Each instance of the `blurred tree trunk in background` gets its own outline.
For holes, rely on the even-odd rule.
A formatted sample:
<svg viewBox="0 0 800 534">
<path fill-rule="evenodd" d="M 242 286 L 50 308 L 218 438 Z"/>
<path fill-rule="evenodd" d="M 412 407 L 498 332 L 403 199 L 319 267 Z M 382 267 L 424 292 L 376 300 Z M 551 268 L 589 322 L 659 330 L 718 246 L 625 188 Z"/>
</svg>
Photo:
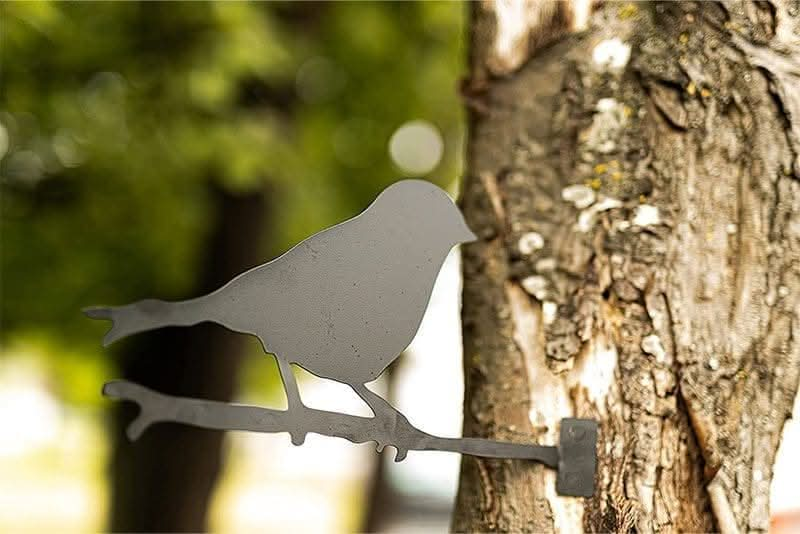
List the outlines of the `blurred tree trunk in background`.
<svg viewBox="0 0 800 534">
<path fill-rule="evenodd" d="M 458 531 L 736 531 L 766 531 L 769 526 L 769 492 L 775 454 L 797 390 L 800 361 L 800 122 L 800 61 L 798 8 L 781 3 L 603 3 L 582 14 L 570 3 L 473 3 L 470 79 L 463 90 L 471 111 L 463 210 L 481 240 L 464 248 L 463 324 L 465 373 L 464 434 L 524 442 L 555 443 L 560 419 L 572 415 L 600 420 L 598 486 L 592 499 L 555 496 L 554 472 L 528 462 L 464 458 L 453 526 Z"/>
<path fill-rule="evenodd" d="M 397 493 L 391 485 L 384 455 L 392 454 L 392 451 L 385 451 L 378 455 L 373 467 L 365 489 L 365 501 L 363 518 L 358 532 L 383 532 L 396 511 Z"/>
<path fill-rule="evenodd" d="M 362 521 L 358 532 L 384 532 L 396 514 L 401 504 L 402 497 L 391 484 L 390 475 L 385 457 L 389 455 L 393 458 L 394 450 L 385 450 L 374 456 L 372 470 L 367 482 L 365 490 L 365 501 Z M 397 377 L 396 371 L 406 358 L 404 351 L 397 359 L 392 362 L 382 374 L 383 379 L 387 385 L 384 397 L 390 404 L 396 405 Z"/>
<path fill-rule="evenodd" d="M 222 432 L 170 424 L 152 426 L 136 443 L 130 443 L 123 432 L 138 410 L 132 404 L 116 404 L 113 433 L 111 529 L 115 531 L 205 531 L 208 505 L 221 464 Z M 121 370 L 124 378 L 169 394 L 225 401 L 230 401 L 236 389 L 236 380 L 246 338 L 209 323 L 189 328 L 168 328 L 132 338 L 123 348 Z M 204 250 L 196 288 L 187 297 L 199 295 L 217 288 L 242 271 L 263 262 L 262 247 L 269 197 L 268 190 L 236 194 L 211 184 L 215 220 Z"/>
</svg>

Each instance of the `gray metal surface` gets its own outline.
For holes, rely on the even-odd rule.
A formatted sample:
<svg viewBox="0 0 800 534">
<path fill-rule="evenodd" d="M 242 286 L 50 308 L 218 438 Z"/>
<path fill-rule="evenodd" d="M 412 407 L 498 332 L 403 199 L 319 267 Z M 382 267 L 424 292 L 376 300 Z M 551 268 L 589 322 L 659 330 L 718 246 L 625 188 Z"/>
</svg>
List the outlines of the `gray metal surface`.
<svg viewBox="0 0 800 534">
<path fill-rule="evenodd" d="M 289 404 L 286 412 L 168 397 L 125 382 L 109 383 L 104 391 L 112 396 L 134 400 L 144 408 L 141 418 L 132 427 L 131 436 L 138 435 L 137 427 L 161 419 L 214 428 L 289 432 L 295 445 L 303 443 L 307 431 L 342 437 L 359 442 L 371 440 L 396 446 L 400 460 L 408 449 L 445 450 L 490 457 L 535 459 L 553 467 L 565 462 L 571 466 L 572 447 L 559 454 L 555 448 L 508 444 L 470 438 L 448 439 L 428 435 L 411 426 L 402 414 L 366 387 L 410 344 L 418 329 L 442 263 L 453 245 L 477 239 L 450 198 L 434 184 L 418 180 L 404 180 L 387 187 L 362 214 L 311 236 L 276 259 L 241 274 L 216 291 L 189 301 L 172 302 L 150 299 L 119 307 L 95 307 L 84 311 L 90 317 L 114 322 L 104 339 L 104 346 L 132 334 L 168 326 L 188 326 L 209 320 L 231 330 L 256 336 L 267 352 L 275 353 Z M 370 407 L 376 417 L 362 418 L 309 409 L 303 405 L 290 364 L 297 364 L 317 376 L 348 384 Z"/>
<path fill-rule="evenodd" d="M 560 443 L 556 446 L 547 446 L 501 442 L 479 438 L 444 438 L 432 435 L 415 428 L 398 412 L 395 417 L 364 417 L 304 407 L 301 411 L 281 410 L 165 395 L 128 381 L 117 381 L 104 384 L 103 393 L 111 398 L 133 401 L 141 407 L 140 413 L 127 429 L 128 438 L 135 441 L 150 425 L 160 422 L 175 422 L 209 429 L 267 432 L 312 433 L 343 438 L 355 443 L 376 442 L 378 451 L 389 445 L 396 449 L 395 461 L 402 461 L 409 450 L 453 452 L 483 457 L 533 460 L 558 470 L 556 488 L 558 494 L 566 496 L 591 496 L 593 492 L 596 460 L 597 423 L 590 420 L 569 418 L 561 420 Z"/>
<path fill-rule="evenodd" d="M 596 421 L 584 419 L 566 418 L 561 420 L 558 454 L 559 458 L 556 485 L 557 494 L 590 497 L 594 492 L 594 478 L 597 463 L 596 448 L 598 427 Z"/>
<path fill-rule="evenodd" d="M 257 336 L 266 351 L 276 355 L 291 409 L 303 407 L 289 363 L 296 363 L 315 375 L 350 385 L 378 416 L 393 409 L 366 392 L 362 385 L 374 380 L 411 342 L 419 326 L 440 268 L 450 249 L 457 244 L 475 239 L 456 206 L 445 192 L 431 183 L 419 180 L 404 180 L 391 185 L 361 214 L 310 237 L 276 259 L 243 273 L 219 289 L 205 296 L 181 302 L 168 302 L 150 299 L 119 307 L 87 309 L 89 317 L 113 320 L 113 326 L 104 339 L 104 346 L 131 334 L 165 326 L 189 326 L 205 321 L 216 322 L 232 330 Z M 293 443 L 303 443 L 303 435 L 293 434 Z"/>
</svg>

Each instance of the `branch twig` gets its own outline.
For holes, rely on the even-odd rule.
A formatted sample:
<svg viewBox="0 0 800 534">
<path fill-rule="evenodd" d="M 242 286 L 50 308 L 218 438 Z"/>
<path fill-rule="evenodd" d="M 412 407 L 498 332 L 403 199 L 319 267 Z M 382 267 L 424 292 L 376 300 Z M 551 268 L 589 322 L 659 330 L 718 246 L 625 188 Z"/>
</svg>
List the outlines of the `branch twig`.
<svg viewBox="0 0 800 534">
<path fill-rule="evenodd" d="M 128 381 L 116 381 L 105 384 L 102 392 L 108 397 L 136 402 L 142 411 L 127 429 L 128 438 L 135 441 L 151 425 L 158 422 L 176 422 L 209 429 L 267 432 L 283 432 L 312 433 L 343 438 L 355 443 L 376 442 L 379 451 L 388 445 L 397 449 L 396 462 L 404 459 L 408 450 L 446 451 L 485 457 L 528 459 L 539 461 L 552 468 L 558 467 L 558 450 L 554 447 L 507 443 L 478 438 L 445 438 L 432 435 L 417 429 L 401 416 L 389 419 L 357 416 L 309 408 L 296 412 L 165 395 Z"/>
</svg>

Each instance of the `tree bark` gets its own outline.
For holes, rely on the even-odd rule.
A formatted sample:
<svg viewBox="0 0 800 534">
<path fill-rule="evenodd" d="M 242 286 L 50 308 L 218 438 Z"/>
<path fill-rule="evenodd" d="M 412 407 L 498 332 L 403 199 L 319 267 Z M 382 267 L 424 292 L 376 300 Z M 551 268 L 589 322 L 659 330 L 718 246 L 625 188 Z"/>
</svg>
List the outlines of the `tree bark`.
<svg viewBox="0 0 800 534">
<path fill-rule="evenodd" d="M 596 492 L 586 500 L 556 496 L 553 472 L 524 461 L 464 458 L 453 523 L 455 531 L 766 531 L 769 526 L 769 492 L 775 454 L 797 390 L 800 363 L 800 45 L 798 6 L 778 3 L 604 3 L 582 13 L 572 4 L 482 3 L 472 7 L 470 80 L 465 90 L 470 109 L 467 169 L 461 202 L 468 222 L 482 240 L 463 249 L 463 324 L 465 376 L 464 435 L 555 444 L 561 417 L 593 417 L 600 422 Z"/>
<path fill-rule="evenodd" d="M 172 424 L 155 425 L 133 444 L 125 435 L 125 429 L 139 410 L 129 402 L 115 407 L 113 423 L 111 505 L 111 531 L 146 532 L 205 531 L 208 505 L 221 464 L 222 432 Z M 121 361 L 122 376 L 164 393 L 230 402 L 236 388 L 236 379 L 244 347 L 244 337 L 205 322 L 190 329 L 169 328 L 138 336 L 124 346 Z M 265 191 L 237 195 L 212 185 L 210 193 L 213 199 L 215 223 L 202 256 L 203 260 L 195 295 L 213 290 L 241 272 L 262 262 L 261 246 L 265 225 Z"/>
</svg>

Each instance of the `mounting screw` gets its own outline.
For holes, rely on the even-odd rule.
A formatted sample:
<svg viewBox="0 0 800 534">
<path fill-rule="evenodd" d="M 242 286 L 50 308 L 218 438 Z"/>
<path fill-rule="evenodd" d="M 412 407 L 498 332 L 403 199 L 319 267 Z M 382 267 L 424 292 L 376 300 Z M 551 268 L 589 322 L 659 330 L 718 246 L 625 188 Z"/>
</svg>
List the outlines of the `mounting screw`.
<svg viewBox="0 0 800 534">
<path fill-rule="evenodd" d="M 584 438 L 586 433 L 584 428 L 578 427 L 574 427 L 574 426 L 569 428 L 569 432 L 570 436 L 576 440 L 580 441 Z"/>
</svg>

